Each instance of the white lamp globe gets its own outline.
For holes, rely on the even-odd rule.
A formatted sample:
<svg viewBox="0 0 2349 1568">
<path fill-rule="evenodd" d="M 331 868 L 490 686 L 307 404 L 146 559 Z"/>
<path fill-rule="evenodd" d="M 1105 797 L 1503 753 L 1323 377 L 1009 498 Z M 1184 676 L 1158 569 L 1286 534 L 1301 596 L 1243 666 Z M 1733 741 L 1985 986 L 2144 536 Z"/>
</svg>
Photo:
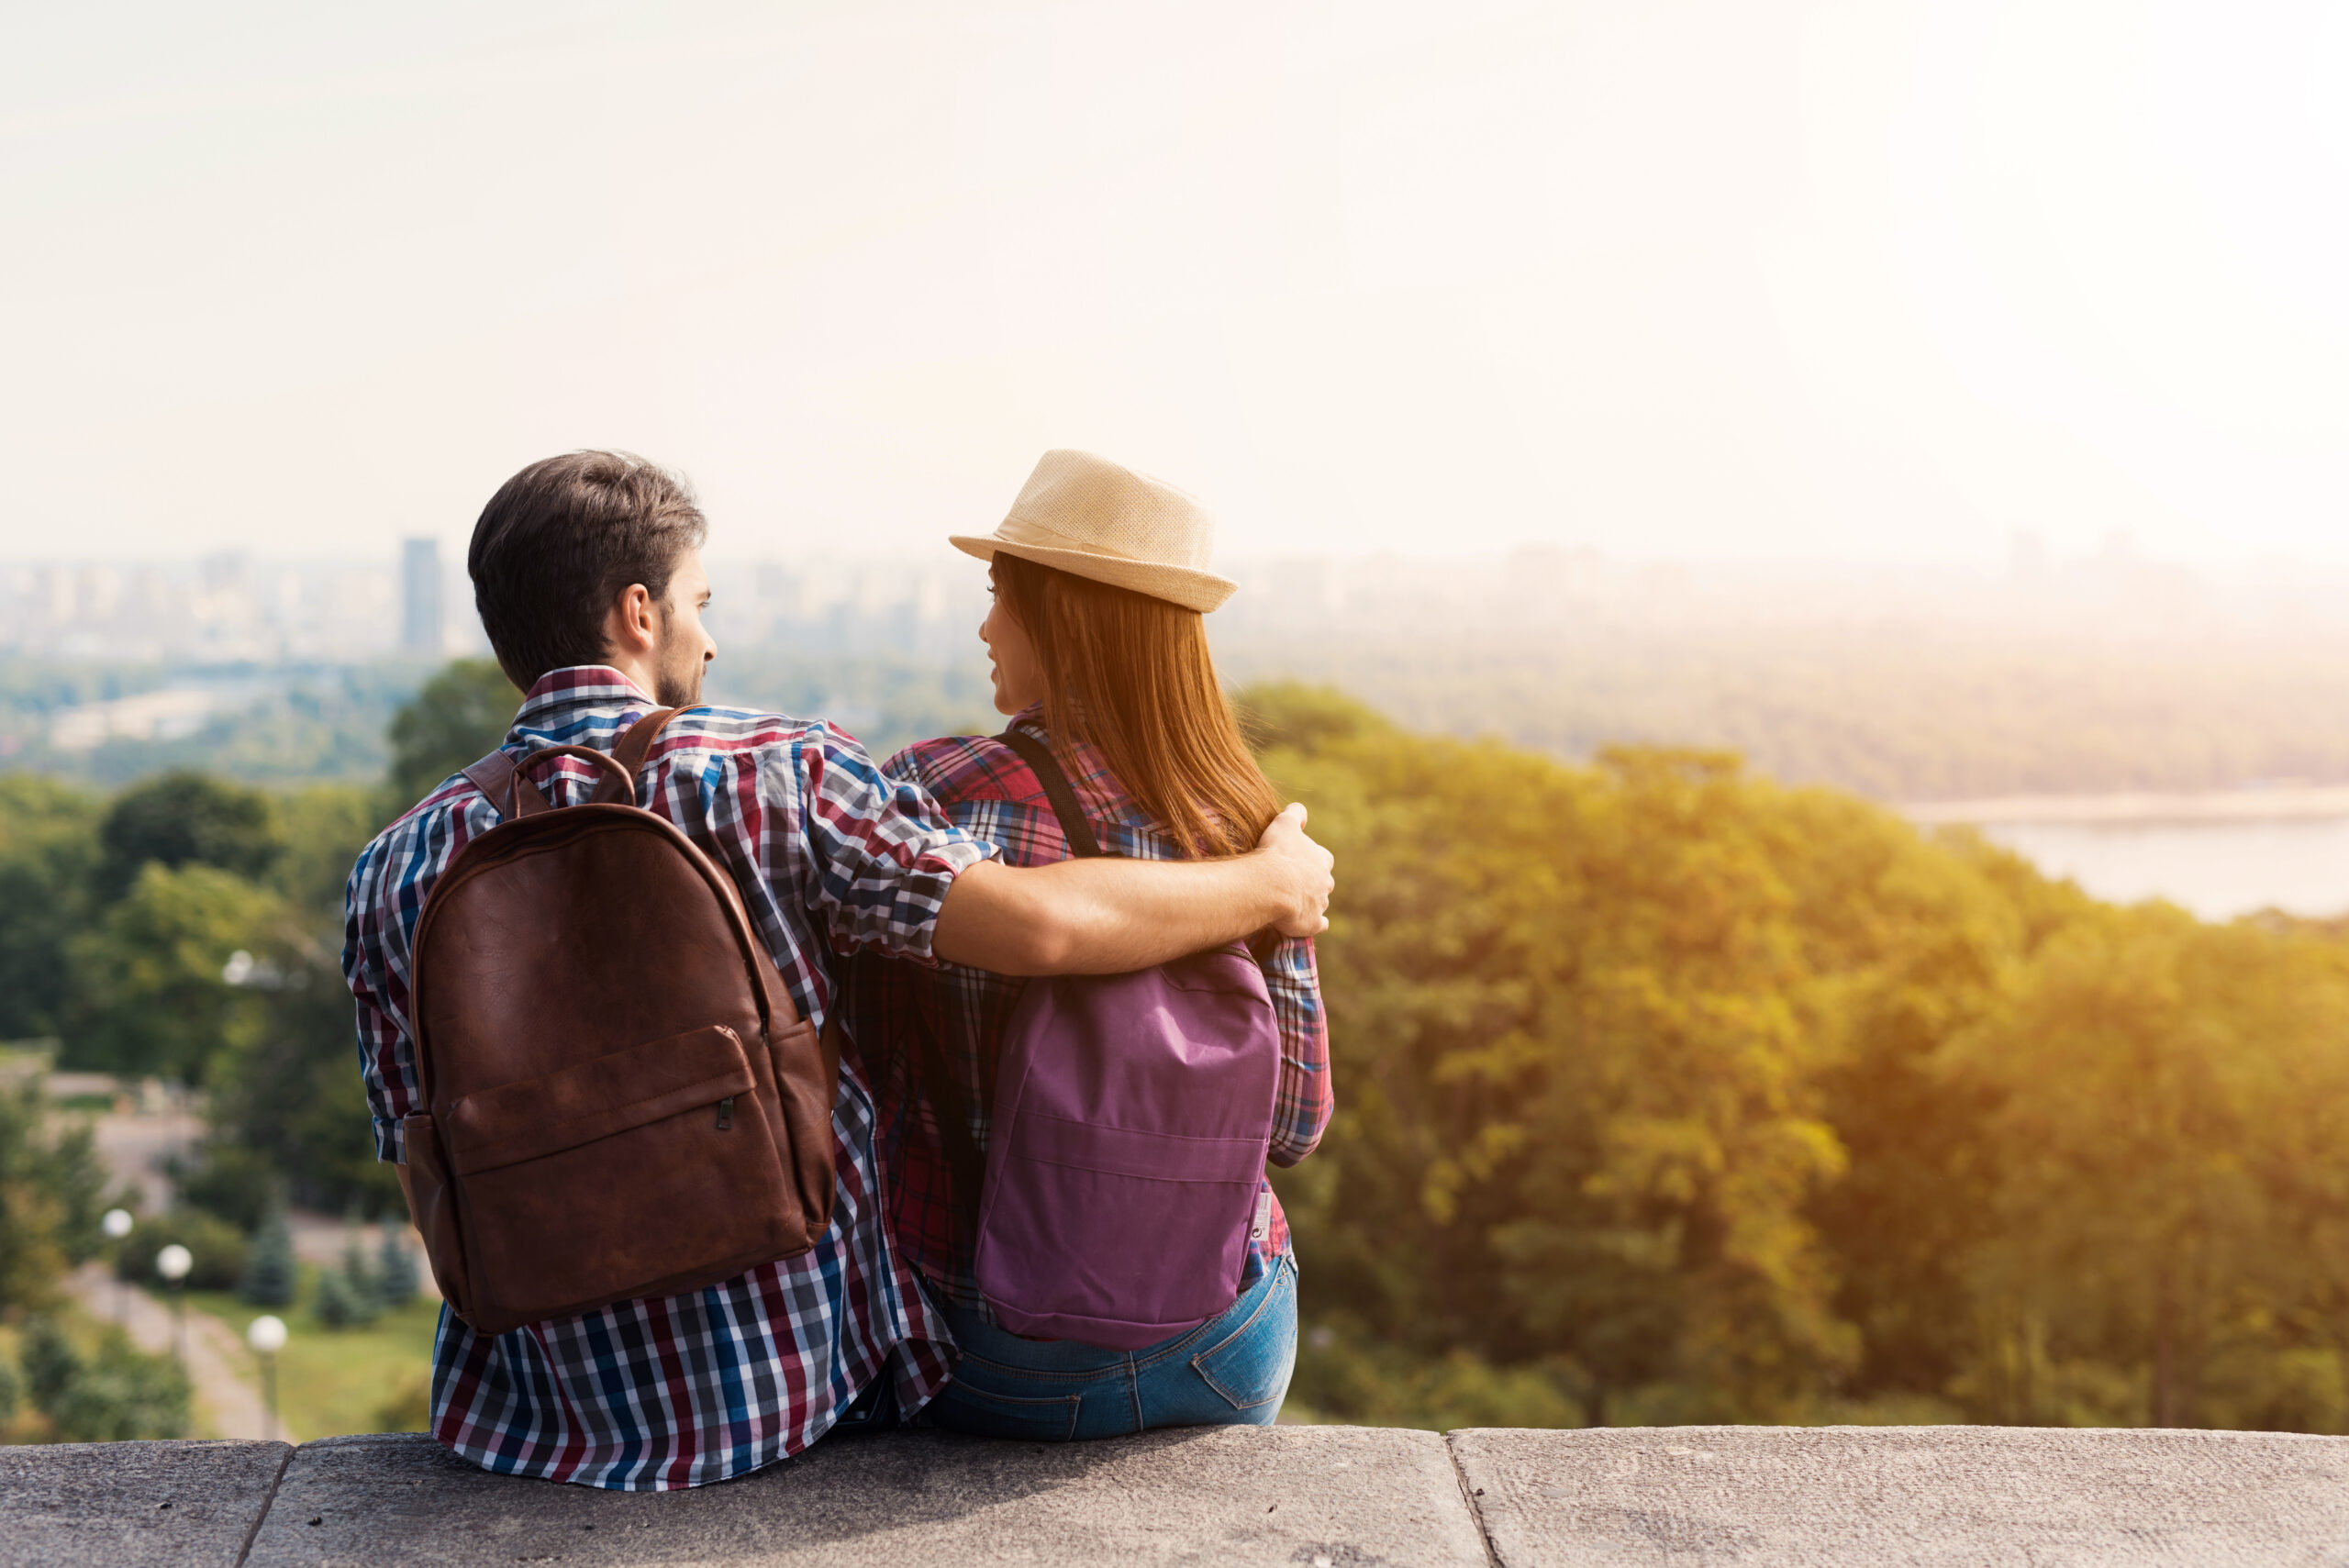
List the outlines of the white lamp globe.
<svg viewBox="0 0 2349 1568">
<path fill-rule="evenodd" d="M 130 1213 L 121 1207 L 114 1207 L 106 1212 L 101 1220 L 102 1232 L 110 1240 L 119 1240 L 129 1235 L 134 1227 L 134 1219 Z"/>
<path fill-rule="evenodd" d="M 174 1243 L 162 1248 L 157 1255 L 155 1265 L 158 1273 L 164 1280 L 175 1283 L 184 1278 L 192 1268 L 193 1261 L 192 1254 L 186 1247 Z"/>
<path fill-rule="evenodd" d="M 251 1321 L 247 1332 L 248 1344 L 255 1352 L 265 1355 L 273 1354 L 284 1348 L 288 1337 L 288 1330 L 282 1319 L 273 1315 L 263 1315 Z"/>
</svg>

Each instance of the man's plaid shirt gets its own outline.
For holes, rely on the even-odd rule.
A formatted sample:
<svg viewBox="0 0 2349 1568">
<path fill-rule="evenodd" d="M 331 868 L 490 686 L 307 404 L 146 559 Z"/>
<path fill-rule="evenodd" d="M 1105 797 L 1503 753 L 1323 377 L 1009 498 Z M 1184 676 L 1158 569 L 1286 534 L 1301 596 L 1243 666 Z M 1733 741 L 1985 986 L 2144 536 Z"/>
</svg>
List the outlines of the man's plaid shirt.
<svg viewBox="0 0 2349 1568">
<path fill-rule="evenodd" d="M 908 1413 L 942 1386 L 951 1370 L 952 1339 L 892 1249 L 880 1209 L 872 1101 L 852 1062 L 843 1062 L 834 1112 L 838 1193 L 831 1228 L 815 1248 L 686 1296 L 637 1300 L 485 1338 L 444 1308 L 435 1348 L 431 1406 L 434 1436 L 451 1450 L 491 1470 L 621 1489 L 668 1489 L 732 1477 L 805 1448 L 885 1368 Z M 698 706 L 671 718 L 639 779 L 638 803 L 668 817 L 733 876 L 798 1008 L 820 1027 L 832 1002 L 834 956 L 874 951 L 927 964 L 936 917 L 954 875 L 993 852 L 951 827 L 919 790 L 885 779 L 855 742 L 824 724 Z M 358 1004 L 359 1048 L 381 1159 L 403 1160 L 402 1118 L 421 1108 L 407 1014 L 412 939 L 431 885 L 466 844 L 499 821 L 488 800 L 461 777 L 446 782 L 364 850 L 348 884 L 345 973 Z M 608 750 L 621 730 L 655 705 L 615 670 L 585 665 L 551 672 L 532 687 L 505 746 L 517 754 L 562 743 Z M 598 776 L 577 759 L 558 759 L 532 775 L 557 807 L 584 802 Z"/>
<path fill-rule="evenodd" d="M 848 1018 L 874 1089 L 893 1229 L 900 1250 L 948 1298 L 974 1307 L 981 1301 L 974 1273 L 975 1194 L 959 1194 L 923 1084 L 918 1053 L 934 1052 L 978 1147 L 985 1151 L 1003 1033 L 1025 982 L 946 962 L 925 966 L 862 955 L 852 964 Z M 1070 851 L 1041 785 L 1015 751 L 991 738 L 952 737 L 918 743 L 884 764 L 888 778 L 927 793 L 967 835 L 996 846 L 1008 864 L 1038 866 L 1068 858 Z M 1273 1164 L 1291 1167 L 1315 1150 L 1332 1110 L 1327 1038 L 1311 940 L 1281 939 L 1259 958 L 1279 1024 L 1282 1054 L 1269 1154 Z M 1066 752 L 1058 752 L 1102 850 L 1149 861 L 1184 858 L 1177 843 L 1127 795 L 1094 749 L 1080 745 L 1074 767 Z M 1252 1285 L 1290 1248 L 1286 1222 L 1266 1182 L 1272 1224 L 1264 1239 L 1252 1241 L 1242 1288 Z M 1034 708 L 1014 721 L 1041 740 L 1047 738 Z"/>
</svg>

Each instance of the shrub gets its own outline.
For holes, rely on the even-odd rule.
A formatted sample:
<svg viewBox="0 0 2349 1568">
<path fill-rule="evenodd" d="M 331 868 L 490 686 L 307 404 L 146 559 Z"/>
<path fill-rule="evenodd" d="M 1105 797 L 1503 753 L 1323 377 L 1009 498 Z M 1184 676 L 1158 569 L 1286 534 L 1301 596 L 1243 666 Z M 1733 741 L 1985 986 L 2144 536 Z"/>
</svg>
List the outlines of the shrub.
<svg viewBox="0 0 2349 1568">
<path fill-rule="evenodd" d="M 407 1240 L 406 1227 L 389 1218 L 384 1222 L 376 1276 L 378 1296 L 385 1306 L 395 1307 L 406 1305 L 418 1295 L 418 1272 L 414 1250 Z"/>
<path fill-rule="evenodd" d="M 61 1269 L 94 1253 L 99 1243 L 98 1216 L 103 1209 L 106 1175 L 95 1157 L 87 1125 L 55 1128 L 43 1099 L 44 1086 L 37 1078 L 0 1090 L 0 1309 L 41 1307 L 53 1296 Z"/>
<path fill-rule="evenodd" d="M 271 1307 L 289 1307 L 295 1299 L 298 1277 L 291 1234 L 283 1203 L 273 1203 L 253 1238 L 248 1261 L 237 1286 L 240 1297 L 250 1304 Z"/>
<path fill-rule="evenodd" d="M 36 1407 L 50 1418 L 59 1441 L 111 1441 L 185 1436 L 189 1426 L 190 1388 L 184 1372 L 169 1358 L 147 1355 L 135 1350 L 119 1329 L 109 1327 L 102 1333 L 95 1356 L 84 1361 L 55 1321 L 39 1318 L 28 1325 L 21 1353 L 27 1388 Z"/>
<path fill-rule="evenodd" d="M 24 1389 L 37 1409 L 49 1410 L 78 1373 L 79 1360 L 64 1332 L 54 1320 L 42 1316 L 27 1323 L 18 1355 L 24 1376 Z"/>
<path fill-rule="evenodd" d="M 376 1306 L 370 1293 L 340 1270 L 323 1270 L 319 1273 L 312 1308 L 319 1323 L 331 1330 L 363 1325 L 377 1316 Z"/>
<path fill-rule="evenodd" d="M 382 1304 L 378 1279 L 370 1268 L 355 1221 L 347 1232 L 343 1259 L 340 1271 L 322 1271 L 315 1309 L 321 1321 L 330 1328 L 363 1325 L 380 1315 Z"/>
<path fill-rule="evenodd" d="M 171 1171 L 182 1203 L 208 1213 L 250 1234 L 261 1228 L 273 1201 L 280 1201 L 284 1182 L 266 1155 L 245 1145 L 225 1140 L 212 1140 L 201 1150 L 197 1163 Z"/>
<path fill-rule="evenodd" d="M 117 1268 L 118 1278 L 150 1286 L 161 1283 L 155 1270 L 156 1255 L 164 1246 L 174 1243 L 187 1247 L 195 1261 L 185 1285 L 194 1290 L 222 1291 L 234 1289 L 248 1265 L 248 1241 L 239 1230 L 217 1217 L 200 1210 L 183 1208 L 163 1216 L 140 1219 L 130 1236 L 121 1244 Z"/>
</svg>

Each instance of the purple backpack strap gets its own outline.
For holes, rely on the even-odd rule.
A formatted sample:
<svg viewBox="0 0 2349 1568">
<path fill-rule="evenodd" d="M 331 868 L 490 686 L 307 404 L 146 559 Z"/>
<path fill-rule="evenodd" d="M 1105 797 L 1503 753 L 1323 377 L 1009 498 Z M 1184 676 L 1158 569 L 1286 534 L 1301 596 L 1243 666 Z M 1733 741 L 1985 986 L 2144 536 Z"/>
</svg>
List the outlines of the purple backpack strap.
<svg viewBox="0 0 2349 1568">
<path fill-rule="evenodd" d="M 1063 770 L 1046 744 L 1018 729 L 1009 728 L 996 739 L 1017 753 L 1030 768 L 1043 788 L 1074 858 L 1100 857 L 1103 852 Z"/>
</svg>

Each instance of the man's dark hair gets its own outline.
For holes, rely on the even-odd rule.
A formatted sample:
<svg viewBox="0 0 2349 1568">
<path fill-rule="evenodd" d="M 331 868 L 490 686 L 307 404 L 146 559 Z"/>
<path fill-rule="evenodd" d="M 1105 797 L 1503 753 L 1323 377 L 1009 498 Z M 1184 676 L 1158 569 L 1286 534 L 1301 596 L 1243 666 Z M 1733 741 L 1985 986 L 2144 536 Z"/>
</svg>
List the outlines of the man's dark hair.
<svg viewBox="0 0 2349 1568">
<path fill-rule="evenodd" d="M 534 462 L 509 479 L 488 502 L 473 530 L 467 561 L 478 612 L 499 663 L 514 685 L 525 692 L 548 670 L 600 662 L 608 656 L 603 628 L 607 610 L 621 591 L 640 583 L 656 602 L 663 601 L 679 557 L 705 540 L 707 523 L 683 479 L 629 453 L 587 450 Z"/>
</svg>

